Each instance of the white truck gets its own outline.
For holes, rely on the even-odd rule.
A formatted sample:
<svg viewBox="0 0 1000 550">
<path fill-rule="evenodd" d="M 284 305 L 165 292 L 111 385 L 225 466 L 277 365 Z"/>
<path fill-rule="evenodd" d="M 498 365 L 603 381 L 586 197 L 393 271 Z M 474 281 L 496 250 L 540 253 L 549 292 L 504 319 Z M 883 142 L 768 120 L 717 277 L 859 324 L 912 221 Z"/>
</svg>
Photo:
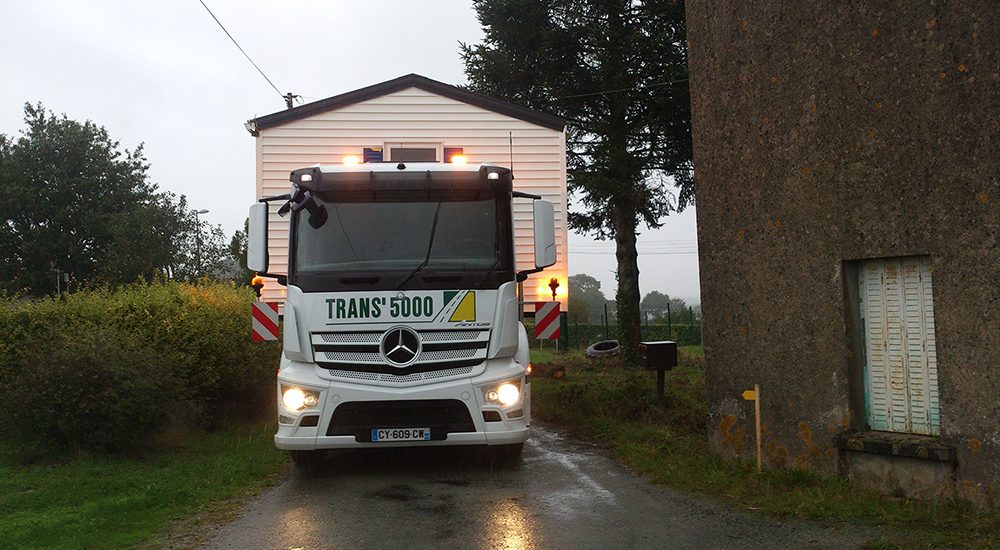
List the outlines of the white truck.
<svg viewBox="0 0 1000 550">
<path fill-rule="evenodd" d="M 283 350 L 277 377 L 278 427 L 274 442 L 298 463 L 314 460 L 331 448 L 457 445 L 486 445 L 517 456 L 530 432 L 529 348 L 526 331 L 519 319 L 518 281 L 556 262 L 553 205 L 535 196 L 513 190 L 511 170 L 490 164 L 406 163 L 315 165 L 292 171 L 290 194 L 263 198 L 249 210 L 248 267 L 288 287 L 283 316 Z M 268 275 L 268 202 L 282 203 L 277 214 L 290 217 L 288 275 Z M 516 272 L 512 203 L 517 200 L 532 200 L 535 269 Z"/>
</svg>

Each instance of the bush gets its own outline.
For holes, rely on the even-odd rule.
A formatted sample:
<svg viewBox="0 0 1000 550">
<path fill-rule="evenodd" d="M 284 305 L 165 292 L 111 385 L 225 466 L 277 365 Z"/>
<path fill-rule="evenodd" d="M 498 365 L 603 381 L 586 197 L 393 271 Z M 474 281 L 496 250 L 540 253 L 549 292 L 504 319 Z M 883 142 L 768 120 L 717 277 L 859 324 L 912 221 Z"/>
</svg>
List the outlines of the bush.
<svg viewBox="0 0 1000 550">
<path fill-rule="evenodd" d="M 5 386 L 2 398 L 5 414 L 3 420 L 5 431 L 21 438 L 60 447 L 126 452 L 140 449 L 180 411 L 179 392 L 171 368 L 169 356 L 159 354 L 147 343 L 132 335 L 116 333 L 99 326 L 85 338 L 67 334 L 54 333 L 52 341 L 28 341 L 22 350 L 22 366 Z"/>
<path fill-rule="evenodd" d="M 0 422 L 0 427 L 25 439 L 66 447 L 126 451 L 141 445 L 169 424 L 200 424 L 212 427 L 235 415 L 262 414 L 273 399 L 274 376 L 280 348 L 276 343 L 251 343 L 249 313 L 253 291 L 221 283 L 166 283 L 133 285 L 115 291 L 100 289 L 79 292 L 62 298 L 28 302 L 4 301 L 0 311 L 0 410 L 15 411 Z"/>
</svg>

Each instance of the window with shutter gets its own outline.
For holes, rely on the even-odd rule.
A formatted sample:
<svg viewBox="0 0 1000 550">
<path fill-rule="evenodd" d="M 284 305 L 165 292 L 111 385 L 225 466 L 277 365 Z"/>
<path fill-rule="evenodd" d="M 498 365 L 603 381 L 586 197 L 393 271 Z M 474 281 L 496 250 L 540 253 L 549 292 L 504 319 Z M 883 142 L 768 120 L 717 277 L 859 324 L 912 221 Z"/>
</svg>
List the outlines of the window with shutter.
<svg viewBox="0 0 1000 550">
<path fill-rule="evenodd" d="M 931 273 L 927 256 L 865 260 L 859 263 L 858 279 L 865 365 L 866 413 L 870 429 L 877 430 L 932 435 L 939 434 L 940 418 L 938 398 Z"/>
</svg>

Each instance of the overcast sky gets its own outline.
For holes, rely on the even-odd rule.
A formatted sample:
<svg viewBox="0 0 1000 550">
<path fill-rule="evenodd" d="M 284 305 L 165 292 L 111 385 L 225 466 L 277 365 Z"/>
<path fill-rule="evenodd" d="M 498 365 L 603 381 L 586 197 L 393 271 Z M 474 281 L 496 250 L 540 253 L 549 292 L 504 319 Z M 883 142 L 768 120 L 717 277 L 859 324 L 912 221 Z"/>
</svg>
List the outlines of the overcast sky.
<svg viewBox="0 0 1000 550">
<path fill-rule="evenodd" d="M 144 142 L 152 179 L 163 189 L 187 196 L 192 207 L 211 210 L 202 219 L 222 225 L 228 234 L 240 227 L 254 198 L 253 140 L 242 125 L 247 119 L 284 109 L 284 101 L 234 46 L 197 0 L 125 1 L 69 1 L 6 2 L 0 24 L 5 50 L 0 60 L 0 134 L 15 135 L 23 126 L 23 103 L 41 102 L 52 111 L 103 125 L 127 149 Z M 476 43 L 483 37 L 470 2 L 461 0 L 389 1 L 372 2 L 204 0 L 217 17 L 282 93 L 291 91 L 311 102 L 413 72 L 458 86 L 466 82 L 459 53 L 459 42 Z M 641 293 L 656 290 L 694 302 L 699 302 L 695 217 L 692 209 L 668 219 L 662 230 L 644 231 L 639 240 Z M 587 273 L 601 281 L 605 294 L 612 299 L 615 289 L 613 244 L 570 233 L 570 274 Z"/>
</svg>

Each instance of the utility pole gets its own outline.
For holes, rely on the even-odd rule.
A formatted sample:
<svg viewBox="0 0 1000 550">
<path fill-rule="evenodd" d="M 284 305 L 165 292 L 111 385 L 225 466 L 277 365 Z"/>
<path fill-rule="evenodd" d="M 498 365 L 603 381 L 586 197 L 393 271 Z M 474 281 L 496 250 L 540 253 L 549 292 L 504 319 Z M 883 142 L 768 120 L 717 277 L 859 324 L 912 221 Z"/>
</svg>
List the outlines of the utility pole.
<svg viewBox="0 0 1000 550">
<path fill-rule="evenodd" d="M 292 109 L 294 106 L 294 99 L 302 97 L 301 96 L 292 94 L 293 93 L 289 92 L 283 96 L 286 103 L 287 109 Z"/>
<path fill-rule="evenodd" d="M 195 210 L 193 212 L 196 218 L 196 254 L 195 277 L 196 281 L 200 275 L 201 265 L 200 247 L 201 245 L 200 224 L 200 219 L 199 215 L 209 213 L 209 210 L 205 209 Z"/>
</svg>

